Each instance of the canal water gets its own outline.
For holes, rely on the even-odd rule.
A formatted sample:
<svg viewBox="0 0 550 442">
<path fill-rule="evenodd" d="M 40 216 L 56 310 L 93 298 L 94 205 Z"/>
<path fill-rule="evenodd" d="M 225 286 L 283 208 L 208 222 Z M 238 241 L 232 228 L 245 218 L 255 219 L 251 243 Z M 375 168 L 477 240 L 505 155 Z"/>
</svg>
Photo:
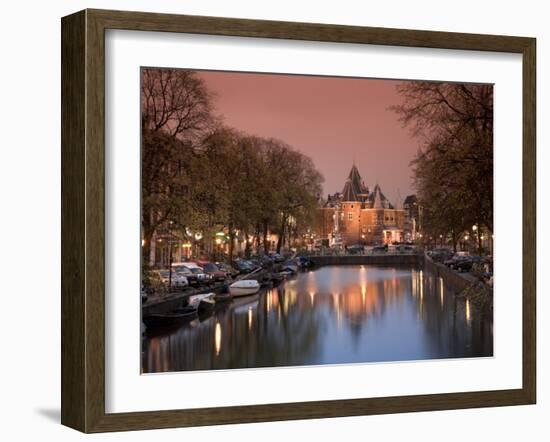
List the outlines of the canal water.
<svg viewBox="0 0 550 442">
<path fill-rule="evenodd" d="M 302 273 L 276 287 L 264 290 L 256 295 L 237 298 L 218 309 L 208 318 L 196 319 L 176 330 L 155 335 L 146 335 L 142 342 L 142 368 L 144 373 L 176 371 L 373 362 L 492 356 L 493 350 L 492 316 L 479 311 L 469 299 L 455 295 L 443 279 L 419 268 L 366 266 L 329 266 Z"/>
</svg>

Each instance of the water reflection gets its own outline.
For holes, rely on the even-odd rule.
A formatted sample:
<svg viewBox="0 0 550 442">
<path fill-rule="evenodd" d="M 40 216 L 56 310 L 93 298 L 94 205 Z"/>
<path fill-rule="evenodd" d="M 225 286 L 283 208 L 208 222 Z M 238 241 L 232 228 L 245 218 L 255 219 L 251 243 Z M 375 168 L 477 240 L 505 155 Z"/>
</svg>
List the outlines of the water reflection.
<svg viewBox="0 0 550 442">
<path fill-rule="evenodd" d="M 217 322 L 215 328 L 215 348 L 216 356 L 219 355 L 221 348 L 221 326 L 219 322 Z"/>
<path fill-rule="evenodd" d="M 458 297 L 446 286 L 443 279 L 421 269 L 366 266 L 332 266 L 301 274 L 294 279 L 254 296 L 238 298 L 220 307 L 209 318 L 197 319 L 166 335 L 148 336 L 143 340 L 143 372 L 150 372 L 343 363 L 482 356 L 492 356 L 492 319 L 476 311 L 470 300 Z"/>
</svg>

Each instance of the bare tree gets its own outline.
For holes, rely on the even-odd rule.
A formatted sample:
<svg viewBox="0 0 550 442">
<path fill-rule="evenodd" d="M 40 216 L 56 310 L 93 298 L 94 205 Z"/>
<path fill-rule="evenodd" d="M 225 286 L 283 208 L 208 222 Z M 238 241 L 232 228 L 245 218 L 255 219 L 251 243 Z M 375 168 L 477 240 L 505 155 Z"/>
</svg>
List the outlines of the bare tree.
<svg viewBox="0 0 550 442">
<path fill-rule="evenodd" d="M 200 142 L 215 120 L 212 114 L 211 97 L 202 80 L 192 71 L 177 69 L 158 69 L 146 68 L 142 70 L 141 95 L 142 125 L 142 233 L 144 241 L 143 252 L 143 262 L 148 263 L 151 240 L 156 230 L 169 219 L 179 219 L 186 207 L 185 202 L 189 187 L 188 167 L 195 151 L 200 148 Z"/>
<path fill-rule="evenodd" d="M 437 226 L 438 233 L 451 235 L 456 246 L 457 229 L 465 229 L 473 224 L 482 225 L 492 232 L 493 226 L 493 87 L 489 85 L 461 84 L 426 82 L 402 82 L 397 88 L 403 99 L 403 104 L 391 108 L 398 113 L 402 122 L 410 127 L 414 135 L 420 139 L 421 149 L 412 163 L 420 203 L 425 209 L 425 225 Z"/>
<path fill-rule="evenodd" d="M 142 126 L 144 131 L 154 133 L 160 131 L 171 136 L 180 138 L 188 141 L 201 138 L 210 127 L 213 121 L 212 104 L 212 95 L 206 87 L 202 79 L 193 71 L 178 69 L 143 68 L 142 72 L 141 93 Z"/>
</svg>

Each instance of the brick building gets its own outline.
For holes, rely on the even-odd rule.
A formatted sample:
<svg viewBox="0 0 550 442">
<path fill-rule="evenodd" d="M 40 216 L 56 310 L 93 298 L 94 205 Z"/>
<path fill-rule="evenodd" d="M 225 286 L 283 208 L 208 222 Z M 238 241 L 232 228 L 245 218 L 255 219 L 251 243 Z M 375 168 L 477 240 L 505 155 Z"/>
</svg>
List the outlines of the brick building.
<svg viewBox="0 0 550 442">
<path fill-rule="evenodd" d="M 407 219 L 407 211 L 402 208 L 395 208 L 382 192 L 380 187 L 377 183 L 372 191 L 365 185 L 356 166 L 353 165 L 341 193 L 337 193 L 329 196 L 319 209 L 316 230 L 317 239 L 325 240 L 332 246 L 347 246 L 357 244 L 372 245 L 406 241 L 411 233 L 405 230 L 405 226 L 411 225 Z"/>
</svg>

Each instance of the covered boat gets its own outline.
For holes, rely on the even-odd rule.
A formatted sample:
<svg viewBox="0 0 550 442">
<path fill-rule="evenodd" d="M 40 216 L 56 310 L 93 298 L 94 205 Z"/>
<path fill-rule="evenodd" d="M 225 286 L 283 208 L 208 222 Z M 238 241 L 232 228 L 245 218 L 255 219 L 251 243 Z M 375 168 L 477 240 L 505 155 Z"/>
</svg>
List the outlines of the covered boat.
<svg viewBox="0 0 550 442">
<path fill-rule="evenodd" d="M 232 295 L 228 290 L 227 292 L 223 292 L 214 296 L 214 300 L 217 302 L 224 302 L 229 301 L 231 300 L 233 296 Z"/>
<path fill-rule="evenodd" d="M 204 298 L 202 299 L 201 299 L 198 305 L 198 312 L 201 316 L 202 315 L 206 313 L 209 313 L 214 309 L 216 301 L 212 298 Z"/>
<path fill-rule="evenodd" d="M 235 297 L 240 296 L 252 295 L 256 293 L 260 290 L 260 284 L 255 280 L 239 280 L 230 285 L 229 288 L 230 293 Z"/>
<path fill-rule="evenodd" d="M 194 318 L 197 313 L 197 307 L 188 306 L 183 308 L 174 310 L 170 312 L 162 314 L 151 314 L 142 318 L 143 322 L 148 329 L 167 328 L 177 327 L 185 322 Z"/>
<path fill-rule="evenodd" d="M 215 293 L 211 292 L 210 293 L 198 294 L 194 295 L 190 295 L 188 299 L 188 305 L 196 307 L 198 307 L 201 300 L 206 299 L 214 299 Z"/>
<path fill-rule="evenodd" d="M 281 268 L 282 268 L 282 271 L 285 271 L 293 273 L 297 273 L 298 269 L 298 265 L 293 261 L 291 260 L 287 260 L 289 261 L 284 262 Z"/>
</svg>

